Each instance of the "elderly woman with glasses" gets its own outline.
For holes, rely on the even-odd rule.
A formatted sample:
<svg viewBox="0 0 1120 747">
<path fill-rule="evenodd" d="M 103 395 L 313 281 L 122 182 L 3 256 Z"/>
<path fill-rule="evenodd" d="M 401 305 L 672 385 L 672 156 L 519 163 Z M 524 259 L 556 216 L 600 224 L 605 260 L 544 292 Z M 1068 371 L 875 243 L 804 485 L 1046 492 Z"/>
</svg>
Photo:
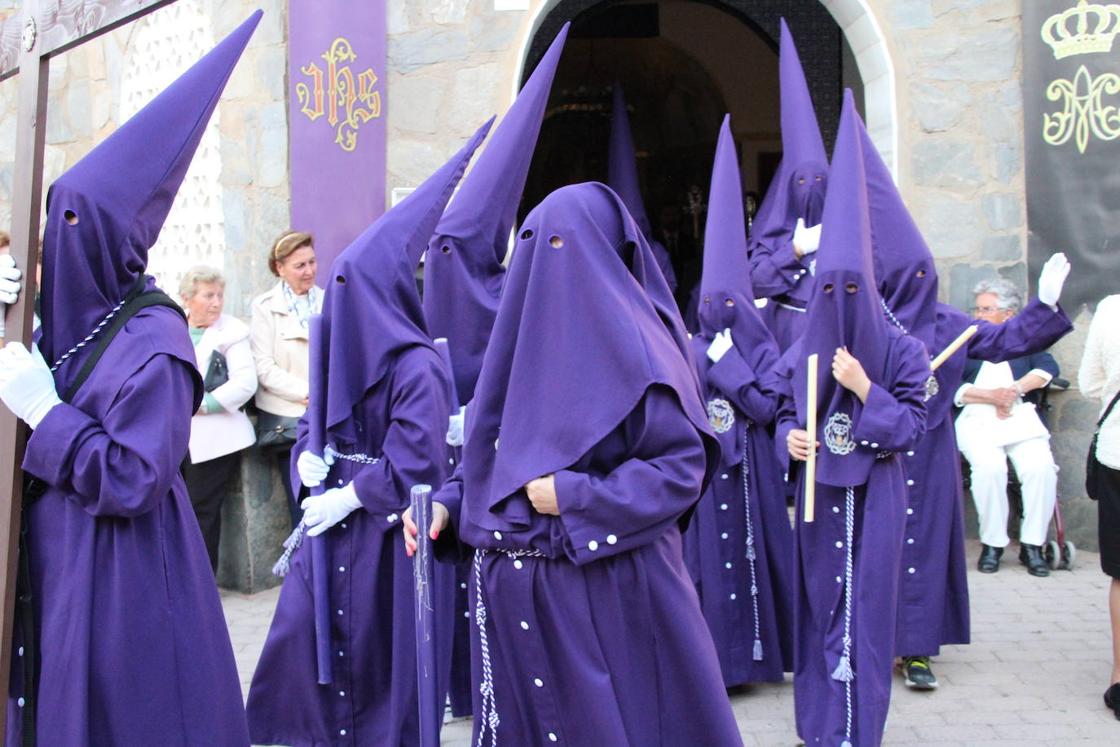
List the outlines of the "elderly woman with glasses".
<svg viewBox="0 0 1120 747">
<path fill-rule="evenodd" d="M 954 424 L 958 446 L 971 467 L 971 491 L 978 515 L 982 548 L 977 568 L 986 574 L 998 571 L 1003 550 L 1009 543 L 1008 532 L 1007 461 L 1010 457 L 1022 486 L 1023 518 L 1020 529 L 1020 560 L 1034 576 L 1049 576 L 1049 568 L 1041 553 L 1056 500 L 1057 468 L 1049 444 L 1049 433 L 1030 401 L 1029 392 L 1046 387 L 1059 372 L 1056 360 L 1044 349 L 1071 328 L 1064 314 L 1046 313 L 1046 306 L 1057 312 L 1058 296 L 1070 266 L 1063 255 L 1057 254 L 1048 262 L 1039 279 L 1038 300 L 1026 305 L 1018 288 L 1006 279 L 984 280 L 974 287 L 973 317 L 1003 330 L 1031 314 L 1049 318 L 1055 334 L 1046 334 L 1042 328 L 1024 325 L 1023 330 L 1032 332 L 1014 356 L 1005 356 L 1001 363 L 975 358 L 971 347 L 953 403 L 962 409 Z"/>
<path fill-rule="evenodd" d="M 257 389 L 257 377 L 249 342 L 249 328 L 241 321 L 223 312 L 225 280 L 218 270 L 205 266 L 196 266 L 187 271 L 180 284 L 180 298 L 185 309 L 199 369 L 204 377 L 205 396 L 192 420 L 189 453 L 182 470 L 190 497 L 206 546 L 212 568 L 216 571 L 221 524 L 221 509 L 229 482 L 238 469 L 240 452 L 255 442 L 253 425 L 242 409 Z"/>
</svg>

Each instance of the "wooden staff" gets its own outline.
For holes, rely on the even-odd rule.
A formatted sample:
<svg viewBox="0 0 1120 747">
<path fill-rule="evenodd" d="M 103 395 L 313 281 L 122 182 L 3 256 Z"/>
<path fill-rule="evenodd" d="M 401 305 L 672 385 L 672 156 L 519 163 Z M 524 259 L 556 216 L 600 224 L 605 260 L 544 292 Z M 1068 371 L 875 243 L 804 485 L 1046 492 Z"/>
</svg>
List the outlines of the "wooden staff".
<svg viewBox="0 0 1120 747">
<path fill-rule="evenodd" d="M 807 365 L 807 423 L 806 428 L 809 440 L 809 446 L 805 464 L 804 520 L 807 524 L 815 521 L 815 484 L 817 413 L 817 376 L 819 355 L 815 353 L 808 356 Z"/>
<path fill-rule="evenodd" d="M 978 325 L 973 324 L 967 328 L 939 354 L 931 362 L 930 367 L 931 373 L 935 371 L 950 357 L 970 339 L 978 330 Z"/>
<path fill-rule="evenodd" d="M 438 747 L 440 726 L 443 712 L 438 695 L 438 684 L 436 676 L 437 656 L 435 637 L 435 613 L 431 589 L 435 571 L 432 543 L 429 532 L 432 512 L 431 485 L 416 485 L 411 488 L 410 497 L 412 516 L 419 530 L 417 536 L 417 550 L 413 557 L 415 594 L 414 599 L 419 717 L 419 747 Z"/>
</svg>

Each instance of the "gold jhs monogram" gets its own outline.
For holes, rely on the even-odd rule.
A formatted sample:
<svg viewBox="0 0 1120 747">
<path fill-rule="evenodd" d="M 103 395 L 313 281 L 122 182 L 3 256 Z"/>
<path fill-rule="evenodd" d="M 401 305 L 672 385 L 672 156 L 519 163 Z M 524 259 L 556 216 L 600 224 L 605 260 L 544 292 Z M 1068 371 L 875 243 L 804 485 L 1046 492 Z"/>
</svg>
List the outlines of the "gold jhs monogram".
<svg viewBox="0 0 1120 747">
<path fill-rule="evenodd" d="M 379 79 L 370 67 L 355 75 L 350 66 L 357 58 L 349 41 L 343 37 L 338 37 L 321 57 L 328 64 L 325 72 L 314 61 L 300 67 L 300 71 L 311 78 L 311 86 L 304 82 L 297 83 L 295 89 L 301 112 L 313 122 L 326 114 L 326 121 L 335 131 L 335 143 L 348 153 L 356 148 L 358 131 L 362 124 L 381 116 L 381 94 L 375 87 Z"/>
</svg>

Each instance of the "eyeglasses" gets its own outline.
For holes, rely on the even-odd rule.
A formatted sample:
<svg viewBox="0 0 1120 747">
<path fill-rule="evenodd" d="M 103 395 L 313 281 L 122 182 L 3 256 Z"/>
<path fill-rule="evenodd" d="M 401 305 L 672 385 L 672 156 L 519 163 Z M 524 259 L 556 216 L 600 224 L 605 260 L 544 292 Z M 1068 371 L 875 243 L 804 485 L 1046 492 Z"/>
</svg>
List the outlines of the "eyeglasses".
<svg viewBox="0 0 1120 747">
<path fill-rule="evenodd" d="M 982 314 L 987 315 L 996 313 L 1005 310 L 995 306 L 973 306 L 970 310 L 973 315 Z"/>
</svg>

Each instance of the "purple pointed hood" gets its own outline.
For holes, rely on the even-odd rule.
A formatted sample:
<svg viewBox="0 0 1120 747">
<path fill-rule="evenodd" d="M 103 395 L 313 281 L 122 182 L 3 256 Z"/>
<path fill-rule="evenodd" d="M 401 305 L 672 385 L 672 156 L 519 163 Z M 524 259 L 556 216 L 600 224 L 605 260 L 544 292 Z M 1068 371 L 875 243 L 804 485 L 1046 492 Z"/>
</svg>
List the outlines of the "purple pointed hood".
<svg viewBox="0 0 1120 747">
<path fill-rule="evenodd" d="M 779 353 L 774 338 L 762 320 L 755 305 L 747 254 L 746 226 L 738 156 L 730 128 L 730 116 L 726 115 L 720 130 L 713 167 L 704 242 L 703 270 L 700 285 L 699 311 L 700 337 L 705 349 L 716 333 L 729 328 L 737 352 L 758 375 L 778 361 Z M 726 464 L 735 464 L 742 455 L 738 428 L 718 434 Z M 701 358 L 700 375 L 706 387 L 706 372 L 709 365 L 706 356 Z"/>
<path fill-rule="evenodd" d="M 432 346 L 415 282 L 415 270 L 445 208 L 474 153 L 490 129 L 493 119 L 484 124 L 458 153 L 401 202 L 382 215 L 336 258 L 329 274 L 323 309 L 324 329 L 329 338 L 323 359 L 329 376 L 325 424 L 328 429 L 351 418 L 353 409 L 381 379 L 396 356 L 411 346 Z"/>
<path fill-rule="evenodd" d="M 613 87 L 612 118 L 609 146 L 607 183 L 622 199 L 630 213 L 648 241 L 651 237 L 651 225 L 647 215 L 641 193 L 635 155 L 636 151 L 633 139 L 622 85 L 616 81 Z"/>
<path fill-rule="evenodd" d="M 196 149 L 223 90 L 262 14 L 259 10 L 193 66 L 53 183 L 48 192 L 41 290 L 43 334 L 39 345 L 49 362 L 77 343 L 143 280 L 150 247 L 155 243 Z"/>
<path fill-rule="evenodd" d="M 621 423 L 653 384 L 662 384 L 675 390 L 688 417 L 702 434 L 711 437 L 682 321 L 650 248 L 619 197 L 604 184 L 586 183 L 560 188 L 535 207 L 521 227 L 493 331 L 469 414 L 463 457 L 465 521 L 487 530 L 509 530 L 528 526 L 532 509 L 521 487 L 530 480 L 572 465 Z M 709 439 L 710 470 L 718 457 L 718 446 Z"/>
<path fill-rule="evenodd" d="M 855 114 L 864 157 L 876 275 L 888 321 L 903 332 L 922 340 L 931 355 L 935 355 L 938 280 L 934 258 L 920 231 L 906 207 L 888 169 L 871 140 L 861 119 Z"/>
<path fill-rule="evenodd" d="M 424 270 L 424 309 L 433 337 L 447 337 L 457 390 L 463 402 L 470 401 L 497 309 L 506 267 L 502 264 L 528 174 L 552 84 L 570 25 L 565 24 L 518 95 L 441 220 L 430 243 Z"/>
<path fill-rule="evenodd" d="M 806 422 L 806 358 L 813 353 L 819 354 L 818 383 L 818 438 L 820 445 L 817 480 L 830 486 L 863 485 L 876 456 L 871 449 L 859 447 L 851 440 L 851 431 L 862 413 L 862 402 L 852 393 L 843 387 L 832 377 L 831 364 L 836 349 L 843 346 L 858 359 L 872 382 L 882 382 L 889 334 L 876 284 L 872 254 L 872 241 L 864 156 L 858 118 L 851 91 L 846 89 L 833 161 L 832 182 L 824 208 L 823 231 L 817 260 L 815 290 L 809 304 L 806 331 L 802 336 L 794 378 L 794 390 L 799 421 Z"/>
<path fill-rule="evenodd" d="M 820 224 L 828 178 L 828 160 L 806 80 L 792 36 L 783 17 L 781 22 L 780 53 L 780 84 L 781 130 L 783 149 L 782 161 L 769 187 L 754 223 L 752 242 L 770 245 L 791 234 L 798 218 L 802 218 L 807 226 Z"/>
</svg>

